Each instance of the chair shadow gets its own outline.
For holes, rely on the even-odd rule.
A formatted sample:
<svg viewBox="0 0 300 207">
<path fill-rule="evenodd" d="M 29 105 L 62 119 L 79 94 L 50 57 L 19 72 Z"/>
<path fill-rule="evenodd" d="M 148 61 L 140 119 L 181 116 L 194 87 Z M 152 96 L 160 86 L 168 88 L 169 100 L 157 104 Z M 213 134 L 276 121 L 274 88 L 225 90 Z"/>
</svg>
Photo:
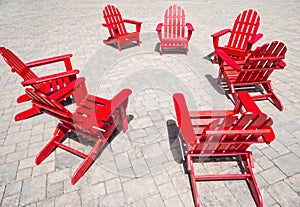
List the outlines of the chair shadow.
<svg viewBox="0 0 300 207">
<path fill-rule="evenodd" d="M 70 133 L 69 131 L 63 139 L 62 142 L 66 139 L 68 138 L 80 143 L 85 146 L 89 146 L 92 147 L 95 145 L 95 141 L 84 136 L 80 135 L 79 135 L 75 132 L 71 131 Z M 112 134 L 107 141 L 103 146 L 96 156 L 95 160 L 99 158 L 103 152 L 116 137 L 121 133 L 122 129 L 122 123 L 120 122 L 115 129 Z M 127 116 L 128 123 L 130 123 L 134 118 L 134 116 L 130 114 L 130 115 Z"/>
<path fill-rule="evenodd" d="M 138 44 L 134 42 L 130 42 L 130 43 L 123 44 L 121 45 L 121 49 L 124 50 L 137 46 L 138 46 Z M 117 43 L 114 43 L 110 44 L 105 44 L 113 48 L 118 50 L 118 45 Z M 140 45 L 142 42 L 143 41 L 140 41 Z"/>
<path fill-rule="evenodd" d="M 183 164 L 185 159 L 185 144 L 181 138 L 179 129 L 177 126 L 176 122 L 173 120 L 167 120 L 166 124 L 167 126 L 169 141 L 170 149 L 172 153 L 174 160 L 178 163 Z"/>
<path fill-rule="evenodd" d="M 220 86 L 218 83 L 218 78 L 214 78 L 212 75 L 208 74 L 205 75 L 205 76 L 210 84 L 219 94 L 226 95 L 226 90 L 224 90 L 224 89 L 221 84 Z"/>
<path fill-rule="evenodd" d="M 178 48 L 180 49 L 174 48 L 175 49 L 169 48 L 171 49 L 163 49 L 162 54 L 182 54 L 186 55 L 186 50 L 184 49 Z M 160 45 L 161 43 L 160 42 L 156 44 L 154 50 L 156 52 L 160 53 Z"/>
<path fill-rule="evenodd" d="M 212 63 L 213 63 L 213 58 L 212 57 L 214 56 L 214 52 L 212 52 L 207 55 L 202 58 L 209 61 Z"/>
</svg>

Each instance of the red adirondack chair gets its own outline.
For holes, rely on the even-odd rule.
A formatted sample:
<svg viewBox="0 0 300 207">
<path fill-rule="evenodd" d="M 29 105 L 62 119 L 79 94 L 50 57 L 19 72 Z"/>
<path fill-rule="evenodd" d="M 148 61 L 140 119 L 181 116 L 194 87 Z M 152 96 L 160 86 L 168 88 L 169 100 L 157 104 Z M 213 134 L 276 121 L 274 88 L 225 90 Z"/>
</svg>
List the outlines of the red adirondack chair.
<svg viewBox="0 0 300 207">
<path fill-rule="evenodd" d="M 172 48 L 170 49 L 178 48 L 178 49 L 182 48 L 186 50 L 186 55 L 188 52 L 188 44 L 194 30 L 194 29 L 191 23 L 185 23 L 185 13 L 183 9 L 179 6 L 177 5 L 171 5 L 165 12 L 164 19 L 164 23 L 159 23 L 157 26 L 156 31 L 158 32 L 158 36 L 160 41 L 160 53 L 162 56 L 163 49 Z M 187 32 L 187 37 L 186 35 Z"/>
<path fill-rule="evenodd" d="M 251 98 L 247 92 L 239 92 L 238 97 L 238 102 L 233 110 L 188 111 L 184 96 L 181 94 L 174 94 L 173 97 L 177 119 L 181 135 L 186 143 L 187 149 L 186 161 L 191 183 L 195 206 L 200 207 L 200 201 L 197 186 L 197 181 L 237 180 L 247 180 L 256 205 L 262 207 L 263 201 L 252 169 L 254 165 L 253 159 L 251 151 L 247 151 L 248 147 L 254 143 L 266 143 L 268 144 L 274 140 L 275 136 L 271 126 L 273 122 L 271 118 L 264 114 L 260 110 Z M 245 171 L 240 174 L 196 174 L 194 166 L 197 158 L 208 161 L 209 159 L 214 157 L 241 158 L 242 164 Z"/>
<path fill-rule="evenodd" d="M 257 12 L 251 9 L 245 10 L 237 16 L 232 29 L 225 29 L 211 35 L 213 38 L 213 45 L 215 50 L 220 49 L 224 50 L 227 54 L 238 59 L 243 60 L 248 53 L 250 52 L 252 45 L 256 43 L 256 42 L 263 37 L 263 34 L 259 34 L 257 33 L 260 23 L 260 18 Z M 231 33 L 228 42 L 227 46 L 219 46 L 219 38 L 229 32 Z M 217 57 L 215 53 L 213 62 L 216 63 Z"/>
<path fill-rule="evenodd" d="M 48 95 L 62 88 L 67 84 L 76 79 L 76 74 L 78 74 L 80 70 L 73 70 L 70 59 L 73 56 L 70 54 L 64 55 L 43 59 L 26 63 L 22 61 L 12 52 L 10 50 L 0 46 L 0 53 L 7 64 L 11 67 L 11 70 L 14 74 L 15 72 L 25 81 L 27 81 L 25 85 L 31 85 L 35 89 L 43 93 Z M 63 72 L 45 76 L 39 78 L 31 69 L 31 68 L 48 64 L 54 63 L 63 61 L 67 72 Z M 37 114 L 37 109 L 34 107 L 26 110 L 16 115 L 15 118 L 16 121 L 26 119 Z M 30 100 L 30 98 L 27 94 L 23 94 L 17 98 L 17 103 L 22 103 Z M 61 101 L 70 97 L 68 96 L 64 97 L 60 97 L 60 99 L 55 101 Z"/>
<path fill-rule="evenodd" d="M 126 115 L 126 109 L 128 102 L 128 96 L 132 93 L 130 89 L 124 89 L 110 100 L 98 97 L 88 94 L 85 85 L 85 78 L 79 78 L 72 82 L 62 89 L 48 96 L 31 88 L 27 88 L 26 92 L 32 99 L 32 104 L 42 112 L 50 115 L 56 118 L 60 121 L 55 130 L 52 140 L 37 154 L 35 162 L 38 165 L 45 159 L 58 147 L 74 154 L 84 159 L 84 160 L 76 170 L 72 177 L 71 183 L 74 184 L 81 178 L 94 161 L 97 156 L 107 142 L 109 138 L 121 120 L 122 126 L 124 133 L 128 128 L 128 123 Z M 95 143 L 89 154 L 86 154 L 62 143 L 65 137 L 65 135 L 70 131 L 82 136 Z M 74 113 L 71 112 L 57 101 L 58 97 L 67 95 L 65 94 L 72 94 L 74 95 L 77 107 Z"/>
<path fill-rule="evenodd" d="M 122 49 L 122 45 L 130 43 L 136 41 L 138 46 L 140 46 L 140 34 L 141 26 L 142 22 L 133 20 L 123 19 L 120 12 L 119 11 L 115 6 L 111 5 L 106 5 L 103 11 L 103 15 L 106 23 L 102 25 L 108 29 L 110 36 L 108 39 L 104 40 L 103 41 L 104 44 L 113 44 L 117 43 L 118 45 L 118 50 L 121 51 Z M 136 31 L 134 32 L 129 32 L 126 30 L 125 23 L 134 24 L 136 25 Z"/>
<path fill-rule="evenodd" d="M 281 102 L 274 92 L 269 77 L 273 71 L 279 69 L 283 69 L 286 65 L 283 59 L 285 58 L 285 54 L 287 49 L 283 42 L 273 41 L 255 49 L 243 62 L 238 61 L 236 62 L 222 50 L 218 49 L 216 51 L 216 56 L 217 54 L 220 66 L 218 81 L 220 84 L 223 76 L 231 94 L 236 102 L 237 98 L 236 90 L 241 89 L 239 90 L 247 90 L 247 87 L 255 85 L 260 85 L 264 90 L 262 94 L 253 96 L 251 97 L 255 100 L 266 99 L 270 98 L 278 109 L 282 111 L 283 110 L 283 106 Z M 239 87 L 243 87 L 242 89 Z"/>
</svg>

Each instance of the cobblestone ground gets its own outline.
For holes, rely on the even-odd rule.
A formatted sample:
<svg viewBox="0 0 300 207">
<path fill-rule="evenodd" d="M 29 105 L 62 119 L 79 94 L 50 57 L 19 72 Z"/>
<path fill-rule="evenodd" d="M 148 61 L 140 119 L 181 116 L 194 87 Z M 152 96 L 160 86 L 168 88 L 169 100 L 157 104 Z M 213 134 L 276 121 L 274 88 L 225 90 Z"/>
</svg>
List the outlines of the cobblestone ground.
<svg viewBox="0 0 300 207">
<path fill-rule="evenodd" d="M 106 148 L 89 170 L 75 186 L 70 185 L 71 175 L 82 160 L 58 149 L 39 166 L 34 165 L 35 154 L 48 142 L 58 121 L 46 115 L 40 115 L 21 122 L 14 122 L 13 116 L 31 105 L 27 104 L 16 104 L 16 98 L 25 91 L 20 84 L 21 79 L 15 74 L 11 73 L 4 61 L 0 61 L 1 74 L 0 79 L 0 116 L 0 206 L 98 206 L 167 207 L 194 206 L 188 177 L 183 168 L 179 142 L 176 138 L 176 120 L 172 100 L 172 94 L 179 91 L 185 94 L 190 109 L 231 109 L 234 105 L 223 93 L 216 83 L 218 68 L 205 58 L 212 50 L 212 42 L 210 34 L 231 26 L 236 15 L 244 9 L 252 8 L 258 11 L 261 17 L 261 25 L 259 31 L 265 35 L 258 45 L 273 40 L 280 40 L 287 44 L 288 50 L 286 57 L 287 66 L 285 70 L 273 72 L 271 79 L 276 92 L 284 104 L 285 110 L 281 113 L 268 101 L 257 102 L 263 111 L 273 117 L 276 140 L 269 146 L 263 144 L 251 147 L 255 162 L 255 175 L 262 193 L 265 206 L 300 206 L 300 149 L 299 145 L 300 129 L 300 101 L 298 81 L 300 80 L 299 47 L 299 1 L 253 1 L 249 2 L 231 1 L 132 1 L 81 1 L 77 0 L 63 1 L 30 0 L 16 1 L 0 0 L 0 45 L 12 49 L 24 62 L 67 53 L 73 53 L 72 64 L 81 71 L 80 76 L 85 76 L 89 92 L 109 99 L 121 89 L 127 87 L 133 89 L 127 113 L 132 116 L 127 133 L 120 133 Z M 157 49 L 158 39 L 155 32 L 156 24 L 162 21 L 164 10 L 173 3 L 181 5 L 186 10 L 186 19 L 194 25 L 195 31 L 192 37 L 188 56 L 181 54 L 166 54 L 160 56 Z M 140 47 L 135 46 L 126 48 L 120 53 L 115 47 L 102 45 L 102 40 L 108 36 L 107 31 L 99 25 L 103 24 L 102 10 L 107 3 L 116 4 L 125 18 L 143 21 Z M 247 185 L 244 181 L 228 181 L 199 183 L 200 198 L 203 206 L 255 206 Z M 211 163 L 200 167 L 210 173 L 224 172 L 236 167 L 236 163 L 217 165 Z M 62 71 L 62 64 L 35 70 L 40 75 Z"/>
</svg>

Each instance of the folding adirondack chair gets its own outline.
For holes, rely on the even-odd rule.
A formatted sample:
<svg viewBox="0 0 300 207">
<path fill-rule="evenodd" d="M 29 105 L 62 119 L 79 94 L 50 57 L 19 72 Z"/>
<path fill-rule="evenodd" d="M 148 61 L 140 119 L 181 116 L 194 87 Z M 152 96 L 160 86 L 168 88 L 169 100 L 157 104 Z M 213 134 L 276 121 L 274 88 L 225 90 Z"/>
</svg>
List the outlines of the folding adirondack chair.
<svg viewBox="0 0 300 207">
<path fill-rule="evenodd" d="M 0 53 L 7 64 L 11 67 L 11 71 L 18 74 L 24 81 L 27 81 L 27 85 L 31 85 L 36 90 L 48 95 L 62 88 L 67 84 L 76 79 L 76 74 L 78 74 L 80 70 L 73 70 L 70 59 L 73 56 L 70 54 L 64 55 L 43 59 L 26 63 L 22 61 L 12 52 L 10 50 L 0 46 Z M 63 72 L 45 76 L 39 78 L 30 68 L 35 67 L 53 63 L 59 62 L 64 60 L 65 69 L 66 67 L 66 72 Z M 15 120 L 17 121 L 21 120 L 26 119 L 37 114 L 37 108 L 33 107 L 20 113 L 15 116 Z M 26 93 L 17 98 L 17 103 L 22 103 L 30 100 L 30 98 Z M 70 97 L 66 96 L 55 101 L 61 101 Z"/>
<path fill-rule="evenodd" d="M 121 120 L 124 133 L 128 128 L 128 123 L 126 115 L 126 110 L 128 102 L 128 96 L 132 93 L 130 89 L 124 89 L 110 100 L 98 97 L 88 94 L 84 82 L 86 78 L 78 78 L 77 80 L 73 81 L 61 90 L 58 91 L 48 96 L 31 88 L 27 88 L 26 92 L 32 99 L 32 104 L 42 112 L 50 115 L 56 118 L 60 121 L 55 130 L 54 135 L 50 142 L 40 151 L 36 158 L 35 162 L 38 165 L 50 155 L 57 147 L 61 148 L 78 156 L 83 158 L 84 160 L 76 170 L 72 177 L 71 183 L 74 184 L 81 178 L 94 161 L 100 151 L 105 145 Z M 85 137 L 89 140 L 96 142 L 88 155 L 63 143 L 65 136 L 69 131 Z M 77 107 L 74 113 L 71 112 L 57 101 L 57 97 L 63 96 L 70 93 L 74 95 Z"/>
<path fill-rule="evenodd" d="M 257 34 L 258 29 L 260 24 L 260 18 L 257 12 L 251 9 L 248 10 L 245 10 L 237 16 L 232 29 L 225 29 L 211 35 L 213 38 L 213 44 L 215 51 L 218 49 L 222 49 L 229 55 L 238 59 L 243 60 L 250 51 L 253 44 L 254 44 L 264 36 L 261 34 Z M 231 33 L 228 42 L 227 46 L 219 46 L 219 38 L 229 32 Z M 217 57 L 215 53 L 213 62 L 216 63 L 217 61 Z"/>
<path fill-rule="evenodd" d="M 178 49 L 182 48 L 186 50 L 186 55 L 188 52 L 188 43 L 191 37 L 194 30 L 194 29 L 191 23 L 185 23 L 185 13 L 183 9 L 179 6 L 177 5 L 171 5 L 165 12 L 164 19 L 164 23 L 159 23 L 157 26 L 156 31 L 158 32 L 158 36 L 160 41 L 160 53 L 162 56 L 163 49 L 168 48 L 178 48 Z M 187 32 L 187 37 L 186 35 Z"/>
<path fill-rule="evenodd" d="M 239 92 L 238 97 L 238 102 L 233 110 L 188 111 L 184 96 L 181 94 L 174 94 L 173 97 L 178 123 L 181 134 L 187 145 L 187 150 L 186 161 L 191 183 L 195 206 L 200 207 L 200 201 L 197 186 L 197 181 L 238 180 L 245 180 L 248 182 L 252 195 L 257 206 L 263 206 L 263 201 L 252 169 L 254 165 L 253 159 L 251 151 L 246 150 L 252 143 L 266 143 L 268 144 L 274 140 L 275 136 L 271 126 L 273 122 L 271 118 L 264 114 L 260 110 L 251 98 L 247 92 Z M 234 158 L 240 159 L 243 166 L 241 174 L 196 174 L 195 168 L 196 160 L 208 160 L 215 157 Z"/>
<path fill-rule="evenodd" d="M 103 11 L 103 15 L 106 23 L 101 25 L 107 28 L 110 34 L 109 38 L 103 41 L 104 44 L 113 44 L 117 43 L 118 45 L 118 50 L 121 51 L 123 46 L 121 45 L 130 43 L 136 41 L 138 46 L 140 46 L 140 34 L 141 26 L 142 22 L 132 20 L 124 19 L 122 18 L 121 14 L 117 8 L 115 6 L 111 5 L 107 5 L 104 9 Z M 136 31 L 130 33 L 126 30 L 125 23 L 134 24 L 136 25 Z"/>
<path fill-rule="evenodd" d="M 283 69 L 286 65 L 284 61 L 285 55 L 287 49 L 283 42 L 273 41 L 255 49 L 242 63 L 238 61 L 236 62 L 230 57 L 222 50 L 216 50 L 216 55 L 218 56 L 218 60 L 220 60 L 220 67 L 218 81 L 220 84 L 223 76 L 231 94 L 236 102 L 237 98 L 236 90 L 246 90 L 248 86 L 259 85 L 264 89 L 263 93 L 252 97 L 254 100 L 265 99 L 270 98 L 278 109 L 282 111 L 283 110 L 283 106 L 281 102 L 274 92 L 270 80 L 268 80 L 273 71 L 277 69 Z M 241 89 L 239 88 L 244 87 Z"/>
</svg>

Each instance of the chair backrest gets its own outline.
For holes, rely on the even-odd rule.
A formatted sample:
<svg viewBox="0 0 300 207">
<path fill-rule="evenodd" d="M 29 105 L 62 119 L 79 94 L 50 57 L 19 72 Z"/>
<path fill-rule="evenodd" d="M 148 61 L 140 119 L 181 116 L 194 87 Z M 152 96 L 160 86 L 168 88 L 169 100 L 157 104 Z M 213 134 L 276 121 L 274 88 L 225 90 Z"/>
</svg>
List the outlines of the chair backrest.
<svg viewBox="0 0 300 207">
<path fill-rule="evenodd" d="M 26 88 L 25 90 L 29 97 L 31 97 L 33 104 L 34 104 L 39 107 L 43 110 L 43 112 L 47 113 L 53 116 L 62 120 L 67 119 L 71 119 L 72 117 L 72 113 L 66 108 L 61 104 L 50 97 L 42 93 L 31 88 Z"/>
<path fill-rule="evenodd" d="M 247 46 L 248 43 L 251 38 L 256 35 L 260 24 L 260 18 L 257 12 L 251 9 L 244 11 L 238 15 L 234 23 L 229 40 L 228 45 L 226 46 L 233 48 L 239 49 L 242 50 L 246 50 Z"/>
<path fill-rule="evenodd" d="M 33 79 L 38 77 L 30 68 L 26 66 L 26 64 L 22 61 L 12 52 L 4 47 L 0 47 L 0 53 L 7 64 L 11 67 L 11 71 L 14 72 L 16 72 L 19 76 L 25 80 Z M 42 88 L 44 87 L 42 83 L 37 83 L 39 84 L 34 84 L 33 87 L 39 90 L 43 90 Z"/>
<path fill-rule="evenodd" d="M 188 145 L 188 151 L 207 153 L 216 152 L 223 152 L 244 151 L 253 143 L 264 142 L 269 143 L 274 140 L 275 136 L 271 126 L 273 123 L 272 119 L 259 111 L 255 112 L 248 111 L 241 113 L 234 113 L 226 115 L 224 118 L 217 118 L 210 122 L 204 129 L 201 134 L 197 134 L 197 129 L 203 127 L 203 120 L 199 117 L 191 117 L 189 112 L 183 94 L 174 94 L 173 96 L 178 124 L 181 132 L 182 136 Z M 248 98 L 246 102 L 250 102 Z M 245 98 L 243 96 L 238 98 Z M 251 105 L 255 104 L 254 101 Z"/>
<path fill-rule="evenodd" d="M 273 70 L 281 68 L 281 64 L 285 56 L 287 49 L 284 43 L 276 41 L 272 41 L 274 42 L 264 44 L 264 45 L 255 49 L 247 58 L 245 62 L 239 75 L 235 81 L 238 82 L 266 81 L 267 80 L 273 71 Z"/>
<path fill-rule="evenodd" d="M 164 20 L 164 38 L 169 39 L 184 38 L 185 36 L 185 13 L 183 9 L 180 6 L 176 5 L 172 5 L 165 11 Z"/>
<path fill-rule="evenodd" d="M 127 33 L 124 22 L 122 18 L 121 14 L 117 8 L 115 6 L 111 5 L 107 5 L 103 10 L 103 16 L 108 27 L 109 32 L 112 37 L 116 37 L 121 36 Z"/>
</svg>

